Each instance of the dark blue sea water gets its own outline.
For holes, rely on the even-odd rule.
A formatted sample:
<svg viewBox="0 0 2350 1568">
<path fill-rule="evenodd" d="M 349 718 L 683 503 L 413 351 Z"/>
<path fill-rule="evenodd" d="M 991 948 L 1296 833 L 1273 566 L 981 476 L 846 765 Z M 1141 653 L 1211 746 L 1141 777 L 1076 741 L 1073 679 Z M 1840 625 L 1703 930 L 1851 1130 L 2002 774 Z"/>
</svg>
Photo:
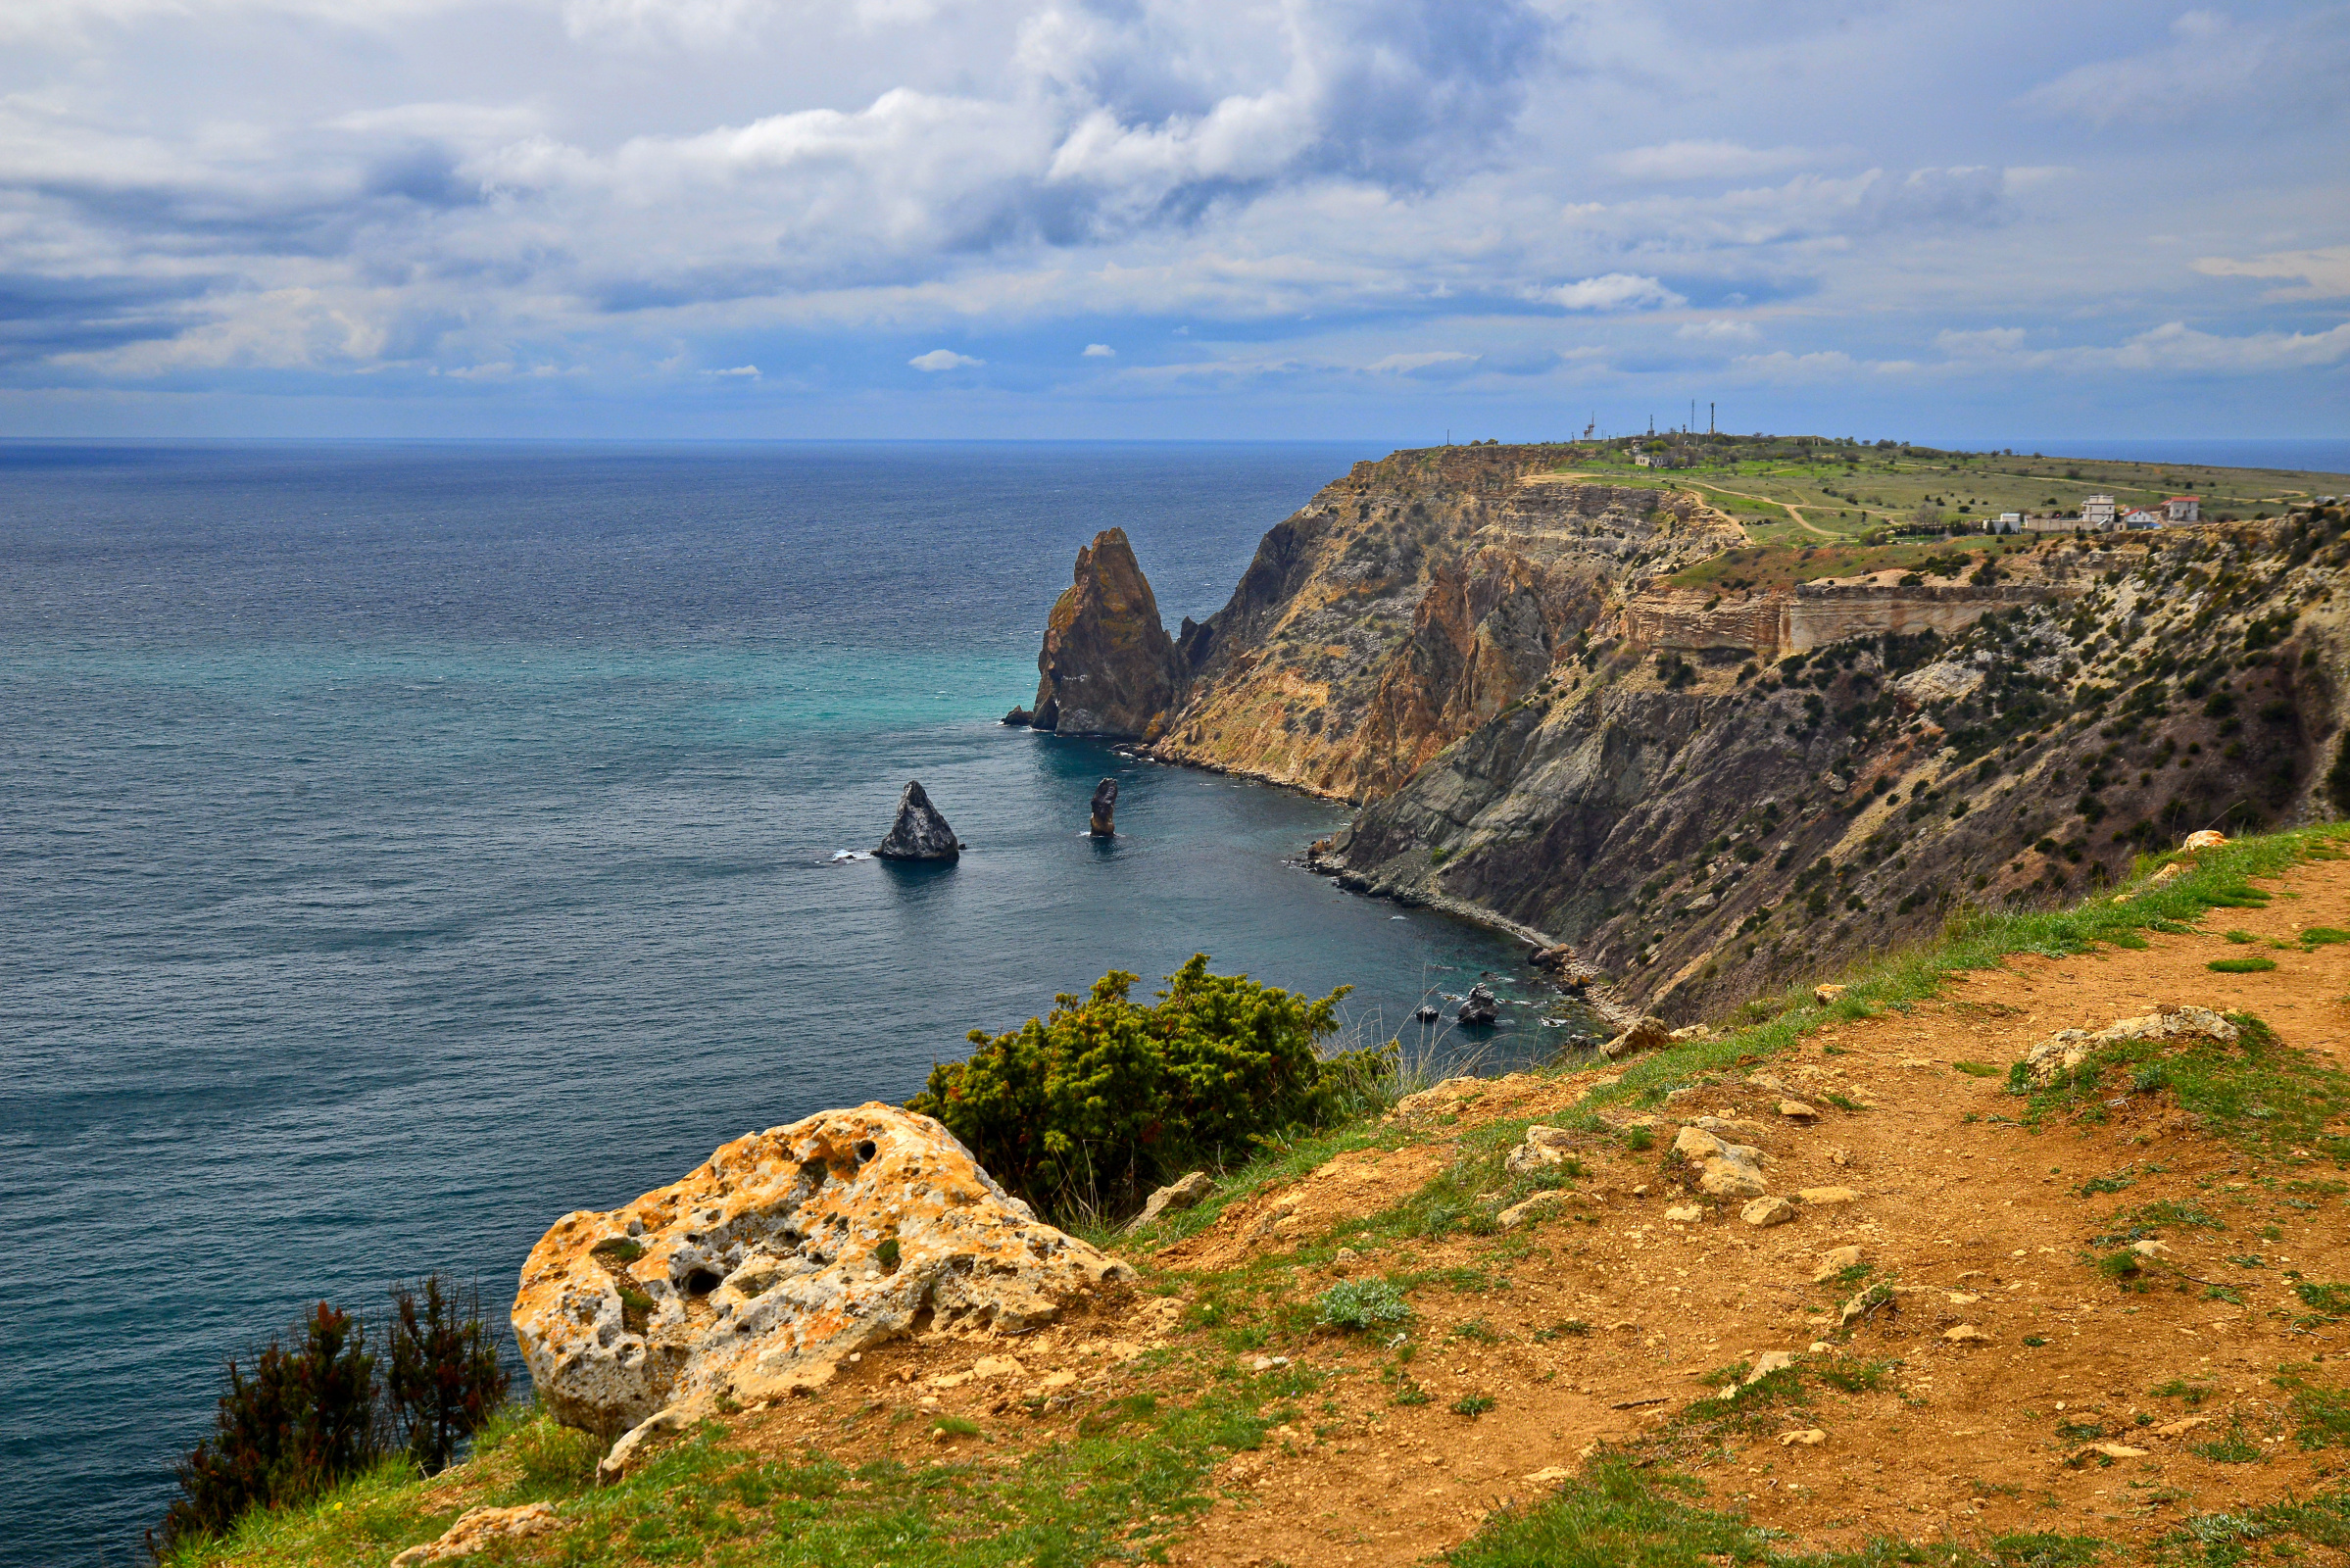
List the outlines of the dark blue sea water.
<svg viewBox="0 0 2350 1568">
<path fill-rule="evenodd" d="M 838 1103 L 906 1097 L 972 1027 L 1006 1028 L 1116 965 L 1155 978 L 1201 949 L 1225 968 L 1314 993 L 1346 983 L 1363 1033 L 1385 1039 L 1430 987 L 1457 991 L 1518 951 L 1469 927 L 1345 896 L 1288 860 L 1342 812 L 1285 791 L 1144 765 L 994 722 L 1033 693 L 1036 638 L 1079 544 L 1110 523 L 1127 528 L 1170 620 L 1220 605 L 1263 531 L 1362 451 L 1305 446 L 39 446 L 0 445 L 0 1208 L 12 1246 L 0 1282 L 2 1563 L 126 1561 L 170 1495 L 169 1459 L 205 1431 L 220 1359 L 320 1297 L 368 1305 L 391 1279 L 446 1268 L 505 1298 L 526 1249 L 563 1211 L 612 1205 L 685 1172 L 720 1141 Z M 829 860 L 878 840 L 906 778 L 918 776 L 975 851 L 944 872 Z M 1081 837 L 1094 781 L 1122 776 L 1115 843 Z M 1544 1049 L 1526 1025 L 1498 1038 L 1504 1059 Z"/>
</svg>

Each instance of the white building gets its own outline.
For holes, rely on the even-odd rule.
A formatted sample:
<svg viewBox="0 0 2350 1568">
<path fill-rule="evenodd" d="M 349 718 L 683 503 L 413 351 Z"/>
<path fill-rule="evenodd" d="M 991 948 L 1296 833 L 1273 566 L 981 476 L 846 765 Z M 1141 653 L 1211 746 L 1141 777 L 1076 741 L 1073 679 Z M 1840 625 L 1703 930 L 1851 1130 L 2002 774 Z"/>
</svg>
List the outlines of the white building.
<svg viewBox="0 0 2350 1568">
<path fill-rule="evenodd" d="M 2148 508 L 2135 508 L 2124 514 L 2121 520 L 2123 527 L 2132 529 L 2151 529 L 2165 527 L 2166 517 L 2164 511 Z"/>
<path fill-rule="evenodd" d="M 2173 523 L 2191 523 L 2199 521 L 2199 498 L 2191 495 L 2171 497 L 2164 505 L 2168 520 Z"/>
<path fill-rule="evenodd" d="M 2107 494 L 2091 495 L 2083 502 L 2081 515 L 2082 529 L 2091 531 L 2111 529 L 2116 525 L 2117 506 L 2113 496 Z"/>
</svg>

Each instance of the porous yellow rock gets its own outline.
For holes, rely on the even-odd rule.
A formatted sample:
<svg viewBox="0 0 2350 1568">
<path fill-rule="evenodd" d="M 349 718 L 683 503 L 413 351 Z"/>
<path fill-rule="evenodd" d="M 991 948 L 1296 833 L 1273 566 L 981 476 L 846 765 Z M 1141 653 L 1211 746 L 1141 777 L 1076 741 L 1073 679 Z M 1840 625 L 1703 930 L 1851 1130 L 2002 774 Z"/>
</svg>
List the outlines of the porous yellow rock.
<svg viewBox="0 0 2350 1568">
<path fill-rule="evenodd" d="M 909 1332 L 1020 1332 L 1052 1318 L 1078 1290 L 1132 1276 L 1130 1267 L 1044 1223 L 995 1182 L 942 1123 L 895 1106 L 873 1102 L 733 1140 L 689 1175 L 612 1212 L 576 1211 L 554 1224 L 528 1255 L 511 1317 L 537 1393 L 563 1423 L 608 1436 L 728 1394 L 747 1402 L 822 1384 L 852 1351 Z"/>
</svg>

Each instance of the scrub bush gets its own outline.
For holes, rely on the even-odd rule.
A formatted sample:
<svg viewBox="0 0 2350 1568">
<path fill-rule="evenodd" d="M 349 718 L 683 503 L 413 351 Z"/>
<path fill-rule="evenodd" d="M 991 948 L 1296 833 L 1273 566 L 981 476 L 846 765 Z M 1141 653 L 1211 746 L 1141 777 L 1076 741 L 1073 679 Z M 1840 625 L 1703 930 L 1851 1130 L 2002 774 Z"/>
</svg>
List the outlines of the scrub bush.
<svg viewBox="0 0 2350 1568">
<path fill-rule="evenodd" d="M 1052 1013 L 1005 1034 L 969 1033 L 976 1050 L 964 1062 L 938 1064 L 908 1108 L 942 1121 L 1004 1186 L 1050 1212 L 1102 1212 L 1130 1208 L 1156 1184 L 1194 1168 L 1221 1168 L 1286 1129 L 1327 1125 L 1380 1092 L 1393 1073 L 1393 1045 L 1321 1057 L 1315 1044 L 1337 1031 L 1336 1007 L 1347 987 L 1315 1002 L 1240 976 L 1211 976 L 1206 954 L 1194 956 L 1149 1007 L 1127 1000 L 1136 974 L 1112 970 L 1084 998 L 1061 994 Z"/>
</svg>

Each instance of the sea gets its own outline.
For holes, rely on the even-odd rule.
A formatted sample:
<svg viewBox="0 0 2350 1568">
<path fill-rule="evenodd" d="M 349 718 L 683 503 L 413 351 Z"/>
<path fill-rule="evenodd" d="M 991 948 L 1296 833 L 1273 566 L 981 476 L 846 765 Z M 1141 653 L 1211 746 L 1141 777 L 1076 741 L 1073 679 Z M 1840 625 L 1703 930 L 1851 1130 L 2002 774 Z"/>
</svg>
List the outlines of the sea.
<svg viewBox="0 0 2350 1568">
<path fill-rule="evenodd" d="M 0 1564 L 132 1563 L 172 1494 L 171 1461 L 208 1432 L 222 1363 L 319 1299 L 371 1311 L 392 1282 L 438 1270 L 477 1284 L 501 1321 L 528 1247 L 565 1211 L 611 1207 L 686 1173 L 721 1142 L 831 1106 L 908 1098 L 978 1030 L 1007 1030 L 1114 968 L 1142 975 L 1141 997 L 1189 956 L 1314 996 L 1346 985 L 1346 1043 L 1401 1038 L 1421 1062 L 1508 1067 L 1577 1042 L 1509 941 L 1440 915 L 1346 895 L 1297 861 L 1346 811 L 1291 790 L 1149 762 L 998 722 L 1034 694 L 1037 641 L 1078 547 L 1107 525 L 1126 528 L 1170 622 L 1219 608 L 1265 530 L 1370 449 L 1337 445 L 12 444 L 0 443 L 0 1213 L 13 1244 L 0 1283 Z M 907 780 L 918 779 L 970 848 L 951 868 L 841 858 L 878 843 Z M 1486 1039 L 1421 1029 L 1413 1009 L 1491 973 L 1511 1006 Z M 1086 837 L 1088 796 L 1103 776 L 1120 780 L 1115 840 Z"/>
</svg>

